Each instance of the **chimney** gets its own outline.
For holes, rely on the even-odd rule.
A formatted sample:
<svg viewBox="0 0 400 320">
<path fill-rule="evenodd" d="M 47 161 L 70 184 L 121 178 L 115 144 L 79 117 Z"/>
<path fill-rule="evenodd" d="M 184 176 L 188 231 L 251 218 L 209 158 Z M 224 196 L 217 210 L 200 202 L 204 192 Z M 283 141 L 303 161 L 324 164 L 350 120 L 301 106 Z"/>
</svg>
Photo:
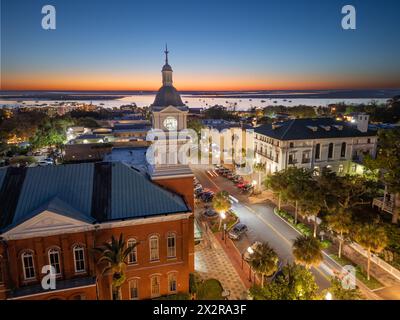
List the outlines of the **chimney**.
<svg viewBox="0 0 400 320">
<path fill-rule="evenodd" d="M 369 115 L 367 114 L 359 114 L 357 117 L 357 128 L 359 131 L 364 133 L 368 131 Z"/>
</svg>

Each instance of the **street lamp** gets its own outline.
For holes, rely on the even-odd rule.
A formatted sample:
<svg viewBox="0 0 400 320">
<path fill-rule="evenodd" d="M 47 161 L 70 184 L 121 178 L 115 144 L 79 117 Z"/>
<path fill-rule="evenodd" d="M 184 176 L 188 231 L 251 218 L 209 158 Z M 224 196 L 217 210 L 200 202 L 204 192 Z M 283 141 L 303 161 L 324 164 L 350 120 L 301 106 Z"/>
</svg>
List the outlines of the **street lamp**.
<svg viewBox="0 0 400 320">
<path fill-rule="evenodd" d="M 332 300 L 332 298 L 333 298 L 331 293 L 329 292 L 327 292 L 325 296 L 325 300 Z"/>
<path fill-rule="evenodd" d="M 221 227 L 223 220 L 227 219 L 226 218 L 226 216 L 225 212 L 221 212 L 220 215 L 220 225 L 219 229 L 221 229 Z M 224 240 L 225 227 L 223 231 L 222 229 L 222 240 Z"/>
<path fill-rule="evenodd" d="M 250 257 L 254 252 L 253 248 L 250 246 L 247 248 L 247 252 L 249 253 Z M 252 282 L 251 277 L 251 267 L 250 263 L 248 263 L 249 267 L 249 281 Z"/>
</svg>

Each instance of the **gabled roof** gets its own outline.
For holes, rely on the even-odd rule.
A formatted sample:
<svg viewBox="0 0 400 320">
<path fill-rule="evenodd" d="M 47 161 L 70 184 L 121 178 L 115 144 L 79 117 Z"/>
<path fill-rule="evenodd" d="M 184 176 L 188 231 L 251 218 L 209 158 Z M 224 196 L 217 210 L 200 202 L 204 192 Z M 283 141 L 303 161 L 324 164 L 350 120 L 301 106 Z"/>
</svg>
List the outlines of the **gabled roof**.
<svg viewBox="0 0 400 320">
<path fill-rule="evenodd" d="M 191 211 L 181 196 L 167 190 L 149 180 L 147 176 L 120 162 L 103 162 L 101 163 L 87 163 L 25 168 L 14 168 L 0 169 L 0 199 L 6 203 L 12 203 L 0 209 L 0 233 L 20 224 L 45 211 L 50 211 L 77 220 L 89 223 L 136 218 L 185 212 Z"/>
<path fill-rule="evenodd" d="M 366 132 L 362 132 L 357 129 L 357 126 L 330 118 L 307 118 L 305 119 L 296 119 L 273 123 L 275 124 L 267 124 L 256 127 L 254 131 L 256 133 L 280 140 L 300 140 L 332 138 L 357 137 L 372 136 L 377 135 L 376 131 L 370 130 Z"/>
</svg>

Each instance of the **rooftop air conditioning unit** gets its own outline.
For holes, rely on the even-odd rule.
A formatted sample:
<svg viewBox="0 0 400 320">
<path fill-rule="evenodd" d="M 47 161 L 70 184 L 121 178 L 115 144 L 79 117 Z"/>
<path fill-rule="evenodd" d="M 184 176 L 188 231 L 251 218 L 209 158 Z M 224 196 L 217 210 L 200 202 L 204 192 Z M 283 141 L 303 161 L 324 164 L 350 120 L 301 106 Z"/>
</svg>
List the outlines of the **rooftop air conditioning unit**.
<svg viewBox="0 0 400 320">
<path fill-rule="evenodd" d="M 319 129 L 317 127 L 313 126 L 308 126 L 306 127 L 314 132 L 315 132 Z"/>
</svg>

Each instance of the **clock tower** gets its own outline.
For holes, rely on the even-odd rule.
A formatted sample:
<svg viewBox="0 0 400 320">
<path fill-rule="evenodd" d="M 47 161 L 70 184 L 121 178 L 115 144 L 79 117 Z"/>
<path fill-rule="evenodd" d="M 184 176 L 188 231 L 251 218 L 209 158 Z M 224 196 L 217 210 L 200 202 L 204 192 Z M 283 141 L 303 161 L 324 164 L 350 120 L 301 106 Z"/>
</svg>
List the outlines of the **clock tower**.
<svg viewBox="0 0 400 320">
<path fill-rule="evenodd" d="M 165 187 L 183 195 L 189 206 L 193 209 L 194 205 L 193 186 L 193 173 L 187 164 L 182 164 L 178 162 L 177 152 L 182 144 L 188 142 L 185 140 L 179 140 L 176 133 L 187 128 L 187 117 L 189 109 L 182 101 L 180 95 L 173 85 L 173 71 L 168 62 L 168 50 L 166 45 L 165 52 L 165 63 L 162 69 L 162 86 L 157 93 L 154 101 L 150 108 L 152 121 L 152 128 L 164 131 L 165 135 L 165 140 L 159 140 L 158 144 L 164 144 L 168 162 L 164 164 L 154 164 L 149 166 L 149 174 L 152 180 Z M 174 156 L 171 162 L 170 155 Z M 176 152 L 169 152 L 174 149 Z"/>
<path fill-rule="evenodd" d="M 151 107 L 152 117 L 152 125 L 153 129 L 160 129 L 166 132 L 167 135 L 169 131 L 179 131 L 187 128 L 187 116 L 189 109 L 182 101 L 178 92 L 173 85 L 173 71 L 168 62 L 168 54 L 169 52 L 166 45 L 165 54 L 165 63 L 162 69 L 162 86 L 159 90 Z"/>
</svg>

